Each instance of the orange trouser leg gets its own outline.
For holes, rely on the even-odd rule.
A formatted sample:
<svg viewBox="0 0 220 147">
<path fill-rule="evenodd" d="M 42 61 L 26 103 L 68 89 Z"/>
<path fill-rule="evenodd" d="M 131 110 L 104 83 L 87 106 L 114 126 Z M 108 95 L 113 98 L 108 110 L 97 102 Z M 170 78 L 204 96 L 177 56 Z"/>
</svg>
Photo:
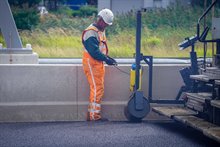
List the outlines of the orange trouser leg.
<svg viewBox="0 0 220 147">
<path fill-rule="evenodd" d="M 104 94 L 104 78 L 105 70 L 103 62 L 101 62 L 97 61 L 92 58 L 83 58 L 83 66 L 84 72 L 86 76 L 90 86 L 89 107 L 88 105 L 88 119 L 91 120 L 97 120 L 101 118 L 100 111 L 101 113 L 101 101 Z"/>
</svg>

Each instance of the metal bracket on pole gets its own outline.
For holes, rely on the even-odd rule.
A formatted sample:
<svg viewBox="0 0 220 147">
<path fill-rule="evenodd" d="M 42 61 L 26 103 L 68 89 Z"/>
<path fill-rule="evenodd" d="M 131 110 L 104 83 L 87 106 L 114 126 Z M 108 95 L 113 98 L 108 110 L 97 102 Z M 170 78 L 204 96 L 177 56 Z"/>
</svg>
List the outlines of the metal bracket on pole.
<svg viewBox="0 0 220 147">
<path fill-rule="evenodd" d="M 9 5 L 7 0 L 0 0 L 0 28 L 6 43 L 8 49 L 16 48 L 17 49 L 21 49 L 23 48 L 21 40 L 17 30 L 13 16 Z"/>
<path fill-rule="evenodd" d="M 0 0 L 0 30 L 2 34 L 6 44 L 6 48 L 4 48 L 2 42 L 0 42 L 0 64 L 37 64 L 38 62 L 38 56 L 37 54 L 32 52 L 32 48 L 30 44 L 26 44 L 26 46 L 24 49 L 15 23 L 8 1 L 9 0 Z"/>
</svg>

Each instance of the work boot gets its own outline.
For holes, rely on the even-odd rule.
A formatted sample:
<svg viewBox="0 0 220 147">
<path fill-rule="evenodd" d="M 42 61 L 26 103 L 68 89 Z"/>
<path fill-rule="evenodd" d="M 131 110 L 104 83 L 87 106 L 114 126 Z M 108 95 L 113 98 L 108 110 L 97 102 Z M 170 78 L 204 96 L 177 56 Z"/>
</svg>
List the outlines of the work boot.
<svg viewBox="0 0 220 147">
<path fill-rule="evenodd" d="M 100 113 L 98 114 L 94 114 L 93 113 L 94 117 L 95 118 L 91 117 L 91 115 L 88 111 L 86 120 L 89 121 L 108 121 L 108 119 L 106 118 L 102 118 Z"/>
<path fill-rule="evenodd" d="M 89 113 L 87 113 L 87 119 L 85 120 L 90 121 L 97 121 L 99 122 L 110 121 L 106 118 L 101 117 L 95 120 L 91 119 Z"/>
</svg>

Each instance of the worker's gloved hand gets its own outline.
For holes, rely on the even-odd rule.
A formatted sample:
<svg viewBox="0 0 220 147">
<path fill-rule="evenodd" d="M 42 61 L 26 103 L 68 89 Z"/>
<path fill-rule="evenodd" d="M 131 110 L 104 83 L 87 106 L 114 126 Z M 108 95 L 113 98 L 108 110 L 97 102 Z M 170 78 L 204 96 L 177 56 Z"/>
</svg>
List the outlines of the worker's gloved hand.
<svg viewBox="0 0 220 147">
<path fill-rule="evenodd" d="M 106 62 L 105 60 L 106 64 L 111 65 L 117 65 L 117 64 L 116 60 L 108 56 L 107 55 Z"/>
</svg>

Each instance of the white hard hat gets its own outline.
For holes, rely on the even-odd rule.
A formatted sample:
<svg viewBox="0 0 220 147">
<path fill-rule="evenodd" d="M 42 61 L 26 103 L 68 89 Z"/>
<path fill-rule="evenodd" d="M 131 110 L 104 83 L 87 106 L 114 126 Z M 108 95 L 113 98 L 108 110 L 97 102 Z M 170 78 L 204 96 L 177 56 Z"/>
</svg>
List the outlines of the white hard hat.
<svg viewBox="0 0 220 147">
<path fill-rule="evenodd" d="M 98 16 L 102 17 L 102 18 L 106 24 L 111 25 L 112 25 L 113 21 L 114 15 L 111 10 L 104 8 L 106 9 L 102 9 L 98 14 Z"/>
</svg>

